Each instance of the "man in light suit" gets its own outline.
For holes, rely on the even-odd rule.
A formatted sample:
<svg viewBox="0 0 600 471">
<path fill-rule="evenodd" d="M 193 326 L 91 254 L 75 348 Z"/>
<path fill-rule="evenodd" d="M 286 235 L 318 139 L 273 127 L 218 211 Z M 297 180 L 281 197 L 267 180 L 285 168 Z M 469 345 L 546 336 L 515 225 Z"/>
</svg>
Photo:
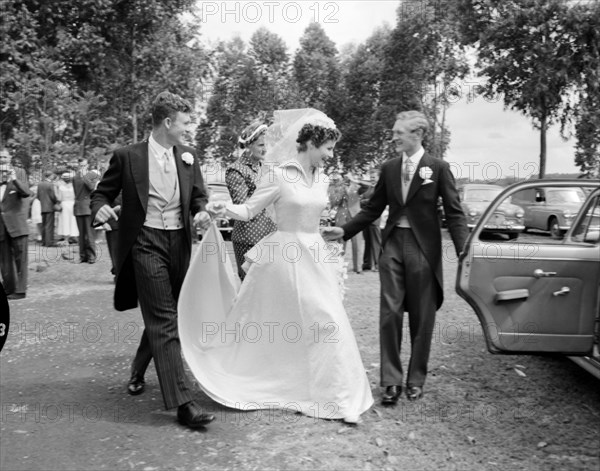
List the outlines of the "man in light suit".
<svg viewBox="0 0 600 471">
<path fill-rule="evenodd" d="M 212 421 L 215 417 L 202 412 L 192 399 L 191 387 L 184 371 L 177 325 L 177 300 L 190 261 L 192 241 L 192 222 L 206 228 L 210 225 L 210 216 L 205 210 L 208 197 L 194 149 L 185 145 L 184 141 L 190 122 L 191 104 L 176 95 L 164 91 L 158 95 L 152 106 L 153 129 L 149 140 L 116 150 L 110 161 L 109 167 L 92 195 L 91 206 L 94 224 L 103 224 L 112 219 L 119 219 L 117 258 L 117 275 L 114 299 L 115 308 L 120 311 L 135 308 L 139 300 L 145 327 L 133 364 L 128 392 L 134 395 L 143 392 L 145 370 L 153 357 L 166 410 L 177 407 L 177 416 L 180 423 L 192 428 L 198 428 Z M 120 214 L 118 218 L 111 206 L 121 191 L 122 195 Z"/>
<path fill-rule="evenodd" d="M 30 194 L 27 182 L 17 179 L 15 169 L 7 164 L 0 164 L 0 268 L 4 289 L 9 300 L 22 299 L 26 297 L 28 262 L 28 231 L 27 216 L 29 205 L 28 198 Z"/>
<path fill-rule="evenodd" d="M 79 236 L 79 251 L 80 263 L 87 263 L 91 264 L 95 263 L 96 259 L 95 232 L 92 226 L 90 203 L 90 196 L 96 185 L 99 176 L 94 171 L 89 171 L 87 159 L 82 158 L 78 160 L 78 170 L 75 175 L 72 182 L 75 199 L 73 209 L 73 213 L 76 219 Z"/>
<path fill-rule="evenodd" d="M 389 216 L 382 235 L 383 252 L 379 262 L 381 288 L 380 316 L 381 384 L 386 389 L 381 399 L 384 405 L 395 405 L 402 392 L 404 379 L 400 356 L 404 312 L 408 311 L 411 342 L 411 352 L 406 381 L 408 400 L 419 400 L 423 395 L 423 387 L 426 377 L 436 310 L 443 304 L 443 293 L 441 232 L 437 210 L 438 196 L 442 197 L 450 234 L 457 254 L 461 252 L 468 235 L 466 219 L 461 207 L 453 175 L 447 162 L 428 155 L 422 147 L 422 140 L 429 127 L 428 120 L 423 113 L 416 111 L 398 113 L 393 129 L 393 139 L 399 156 L 384 163 L 372 196 L 356 216 L 341 227 L 326 228 L 323 236 L 332 241 L 341 237 L 347 240 L 366 227 L 381 215 L 389 204 Z"/>
</svg>

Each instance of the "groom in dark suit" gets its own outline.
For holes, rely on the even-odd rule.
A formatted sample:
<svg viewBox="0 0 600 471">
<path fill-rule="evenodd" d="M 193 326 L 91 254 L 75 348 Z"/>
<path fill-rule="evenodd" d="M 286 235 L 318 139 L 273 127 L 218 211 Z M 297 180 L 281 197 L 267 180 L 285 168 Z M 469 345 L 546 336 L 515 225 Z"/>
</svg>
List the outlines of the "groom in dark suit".
<svg viewBox="0 0 600 471">
<path fill-rule="evenodd" d="M 442 198 L 448 226 L 457 254 L 461 252 L 468 235 L 468 228 L 459 200 L 453 175 L 447 162 L 428 155 L 422 147 L 422 140 L 430 125 L 422 112 L 408 111 L 398 114 L 393 129 L 393 140 L 399 156 L 384 163 L 372 196 L 356 216 L 340 228 L 326 228 L 323 236 L 330 240 L 340 238 L 349 239 L 379 217 L 389 204 L 389 215 L 382 237 L 383 250 L 379 263 L 381 288 L 380 311 L 381 385 L 386 388 L 382 398 L 383 405 L 395 405 L 401 394 L 404 381 L 400 355 L 404 311 L 408 312 L 411 343 L 411 353 L 406 381 L 408 400 L 416 400 L 422 397 L 436 313 L 443 301 L 442 254 L 441 235 L 437 210 L 438 196 Z"/>
<path fill-rule="evenodd" d="M 144 388 L 144 374 L 150 360 L 154 360 L 166 409 L 178 408 L 177 415 L 179 422 L 194 429 L 213 421 L 214 416 L 203 413 L 193 401 L 189 381 L 185 374 L 178 335 L 177 314 L 177 300 L 190 261 L 192 241 L 192 222 L 206 228 L 210 223 L 210 216 L 205 211 L 207 194 L 194 149 L 183 144 L 190 122 L 191 104 L 176 95 L 164 91 L 158 95 L 152 106 L 153 130 L 148 140 L 116 150 L 104 175 L 93 194 L 91 202 L 92 216 L 95 224 L 105 223 L 110 219 L 119 219 L 119 229 L 116 267 L 117 275 L 114 299 L 115 309 L 120 311 L 135 308 L 139 300 L 145 327 L 132 367 L 132 375 L 128 387 L 129 394 L 140 394 Z M 111 205 L 122 191 L 120 218 L 116 214 Z"/>
</svg>

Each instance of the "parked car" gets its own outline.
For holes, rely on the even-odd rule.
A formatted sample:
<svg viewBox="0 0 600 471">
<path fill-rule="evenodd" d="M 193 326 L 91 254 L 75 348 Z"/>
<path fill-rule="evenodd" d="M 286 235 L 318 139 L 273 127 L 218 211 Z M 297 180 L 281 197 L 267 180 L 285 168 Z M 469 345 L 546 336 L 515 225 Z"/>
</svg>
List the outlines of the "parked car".
<svg viewBox="0 0 600 471">
<path fill-rule="evenodd" d="M 492 353 L 528 354 L 548 352 L 563 353 L 600 378 L 600 293 L 600 181 L 594 180 L 579 185 L 593 190 L 582 204 L 563 240 L 559 242 L 531 237 L 510 244 L 481 240 L 479 236 L 502 202 L 515 193 L 539 189 L 539 182 L 522 182 L 509 187 L 491 203 L 472 232 L 459 259 L 455 289 L 473 308 L 482 326 L 488 350 Z M 544 181 L 545 195 L 551 195 L 555 189 L 571 193 L 573 180 Z"/>
<path fill-rule="evenodd" d="M 466 184 L 458 188 L 459 195 L 462 207 L 466 217 L 468 227 L 472 230 L 476 225 L 484 212 L 493 200 L 502 192 L 504 188 L 497 185 L 485 184 Z M 505 199 L 502 204 L 497 207 L 493 216 L 489 219 L 484 228 L 485 232 L 501 233 L 507 234 L 509 239 L 515 239 L 524 228 L 523 222 L 524 210 L 519 206 L 511 203 L 510 199 Z"/>
<path fill-rule="evenodd" d="M 562 188 L 545 187 L 546 181 L 538 180 L 538 186 L 520 191 L 513 195 L 513 202 L 523 207 L 525 213 L 524 220 L 525 230 L 534 229 L 550 232 L 551 237 L 555 239 L 561 239 L 570 227 L 586 196 L 582 188 L 578 186 L 574 186 L 571 180 L 571 186 Z"/>
<path fill-rule="evenodd" d="M 225 183 L 212 182 L 207 184 L 209 195 L 209 202 L 216 202 L 231 203 L 232 201 L 230 194 Z M 215 222 L 222 236 L 226 240 L 230 240 L 234 221 L 227 217 L 223 217 L 215 219 Z M 198 228 L 198 235 L 200 239 L 204 231 Z"/>
</svg>

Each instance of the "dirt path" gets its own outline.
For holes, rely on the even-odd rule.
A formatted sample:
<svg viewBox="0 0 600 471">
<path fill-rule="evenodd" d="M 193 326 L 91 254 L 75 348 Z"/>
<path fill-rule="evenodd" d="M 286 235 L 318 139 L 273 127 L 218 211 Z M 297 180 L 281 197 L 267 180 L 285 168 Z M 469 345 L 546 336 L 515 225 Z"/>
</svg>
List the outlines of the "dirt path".
<svg viewBox="0 0 600 471">
<path fill-rule="evenodd" d="M 379 284 L 377 273 L 349 274 L 346 302 L 377 402 L 354 429 L 335 421 L 318 420 L 279 411 L 239 412 L 220 407 L 198 391 L 197 400 L 218 416 L 206 431 L 192 432 L 176 424 L 173 413 L 164 411 L 153 366 L 147 375 L 148 387 L 143 396 L 131 397 L 124 392 L 130 363 L 141 334 L 142 322 L 139 310 L 117 313 L 111 307 L 113 285 L 108 261 L 104 254 L 96 265 L 79 265 L 33 248 L 30 252 L 30 288 L 26 300 L 11 303 L 11 330 L 0 358 L 1 416 L 0 469 L 5 470 L 46 470 L 111 469 L 126 470 L 199 469 L 308 469 L 517 470 L 599 470 L 600 416 L 600 382 L 561 356 L 493 356 L 486 351 L 479 323 L 470 308 L 454 293 L 455 260 L 445 261 L 446 301 L 438 316 L 425 398 L 416 405 L 403 400 L 392 410 L 380 407 L 377 313 Z M 37 265 L 47 269 L 35 271 Z"/>
</svg>

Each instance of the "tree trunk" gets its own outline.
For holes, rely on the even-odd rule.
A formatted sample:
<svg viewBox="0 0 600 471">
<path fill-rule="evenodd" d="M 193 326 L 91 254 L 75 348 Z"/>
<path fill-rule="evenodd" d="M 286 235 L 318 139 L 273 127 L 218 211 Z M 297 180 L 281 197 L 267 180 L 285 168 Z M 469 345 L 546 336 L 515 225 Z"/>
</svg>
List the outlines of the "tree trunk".
<svg viewBox="0 0 600 471">
<path fill-rule="evenodd" d="M 87 137 L 88 131 L 88 127 L 87 123 L 84 123 L 83 128 L 82 137 L 80 145 L 80 158 L 85 158 L 85 150 Z"/>
<path fill-rule="evenodd" d="M 547 116 L 545 111 L 543 110 L 540 125 L 540 155 L 539 174 L 539 178 L 542 179 L 544 178 L 546 170 L 546 145 L 547 123 Z"/>
<path fill-rule="evenodd" d="M 447 106 L 448 108 L 447 102 L 444 100 L 442 104 L 442 115 L 441 126 L 440 149 L 440 158 L 444 160 L 446 148 L 445 145 L 445 125 Z"/>
<path fill-rule="evenodd" d="M 136 102 L 132 103 L 132 122 L 133 134 L 132 138 L 134 144 L 137 143 L 138 130 L 137 113 L 137 107 Z"/>
</svg>

